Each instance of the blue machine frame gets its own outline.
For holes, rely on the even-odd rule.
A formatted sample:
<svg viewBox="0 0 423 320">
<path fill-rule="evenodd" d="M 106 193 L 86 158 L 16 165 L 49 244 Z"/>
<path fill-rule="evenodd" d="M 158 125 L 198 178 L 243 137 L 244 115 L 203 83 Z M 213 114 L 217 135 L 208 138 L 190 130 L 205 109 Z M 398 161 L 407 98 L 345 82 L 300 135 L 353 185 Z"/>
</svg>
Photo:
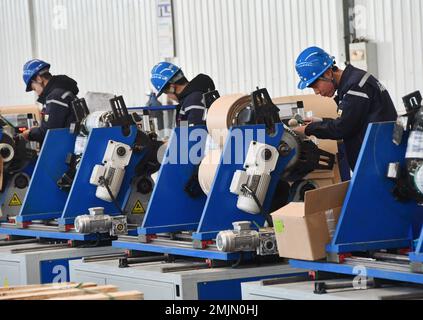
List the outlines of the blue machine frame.
<svg viewBox="0 0 423 320">
<path fill-rule="evenodd" d="M 33 160 L 28 164 L 22 172 L 23 173 L 27 174 L 31 178 L 35 169 L 36 164 L 36 160 Z M 6 200 L 7 193 L 6 190 L 8 189 L 12 182 L 10 181 L 5 188 L 5 192 L 1 193 L 0 194 L 0 204 L 3 204 Z M 0 221 L 1 223 L 1 218 Z"/>
<path fill-rule="evenodd" d="M 352 181 L 347 194 L 337 229 L 331 244 L 327 246 L 328 257 L 332 258 L 341 255 L 356 252 L 363 252 L 386 249 L 408 249 L 413 252 L 409 255 L 411 263 L 423 261 L 423 208 L 418 206 L 415 201 L 400 202 L 395 199 L 392 193 L 395 186 L 393 181 L 387 178 L 388 167 L 390 163 L 399 163 L 404 167 L 408 136 L 405 136 L 401 145 L 397 147 L 392 140 L 394 123 L 377 123 L 369 126 Z M 353 274 L 350 267 L 340 264 L 306 262 L 293 260 L 290 264 L 295 267 L 310 269 L 318 271 L 326 271 Z M 423 283 L 423 276 L 411 272 L 399 277 L 398 272 L 388 272 L 376 269 L 370 269 L 375 276 L 388 279 Z M 414 245 L 416 239 L 418 240 L 416 249 Z"/>
<path fill-rule="evenodd" d="M 93 129 L 89 137 L 86 149 L 82 158 L 70 192 L 61 191 L 57 185 L 57 180 L 68 170 L 64 160 L 69 153 L 73 153 L 76 137 L 67 129 L 49 130 L 44 143 L 31 180 L 29 188 L 20 213 L 16 218 L 17 225 L 25 229 L 13 228 L 9 226 L 0 228 L 0 233 L 11 235 L 76 240 L 89 240 L 96 239 L 97 235 L 83 235 L 72 232 L 60 232 L 59 231 L 68 231 L 73 224 L 76 217 L 88 213 L 88 209 L 94 207 L 105 207 L 105 213 L 114 216 L 120 214 L 114 204 L 103 201 L 95 196 L 97 187 L 89 183 L 94 165 L 101 164 L 109 141 L 113 140 L 133 146 L 137 132 L 136 126 L 132 126 L 129 136 L 125 137 L 120 127 Z M 144 151 L 133 155 L 129 164 L 126 168 L 126 172 L 117 201 L 123 210 L 130 194 L 130 183 L 135 174 L 135 167 L 144 155 Z M 51 220 L 58 219 L 59 227 L 58 232 L 37 230 L 29 228 L 25 230 L 34 220 Z"/>
<path fill-rule="evenodd" d="M 156 185 L 152 195 L 142 227 L 138 229 L 138 234 L 153 235 L 160 233 L 195 230 L 200 220 L 202 211 L 206 201 L 206 195 L 195 198 L 188 197 L 187 193 L 183 190 L 203 158 L 206 146 L 207 132 L 205 127 L 199 126 L 200 127 L 180 128 L 176 128 L 172 136 L 161 167 Z M 188 156 L 196 148 L 196 161 Z"/>
<path fill-rule="evenodd" d="M 149 239 L 159 233 L 170 233 L 186 231 L 193 232 L 193 242 L 198 242 L 203 249 L 184 248 L 176 245 L 119 241 L 112 242 L 114 247 L 142 251 L 162 253 L 170 253 L 176 255 L 205 258 L 220 260 L 236 260 L 242 255 L 238 253 L 229 254 L 215 250 L 207 250 L 207 244 L 214 239 L 220 231 L 233 229 L 232 223 L 238 221 L 252 221 L 257 226 L 263 226 L 265 221 L 264 215 L 253 215 L 245 213 L 237 208 L 238 197 L 229 192 L 234 173 L 238 170 L 242 170 L 251 141 L 255 141 L 278 147 L 284 133 L 284 127 L 280 123 L 276 127 L 276 133 L 272 136 L 266 135 L 266 129 L 264 125 L 235 127 L 230 130 L 210 193 L 195 199 L 188 197 L 184 190 L 189 178 L 195 171 L 203 157 L 207 136 L 206 127 L 176 128 L 170 142 L 148 210 L 142 227 L 138 229 L 138 234 Z M 269 213 L 270 208 L 274 193 L 280 177 L 285 168 L 296 152 L 292 151 L 290 155 L 279 159 L 276 169 L 272 174 L 272 180 L 263 207 L 263 213 Z M 197 151 L 199 162 L 194 164 L 187 155 Z M 179 155 L 177 163 L 172 163 L 170 157 L 175 154 Z M 186 140 L 187 152 L 180 148 Z"/>
</svg>

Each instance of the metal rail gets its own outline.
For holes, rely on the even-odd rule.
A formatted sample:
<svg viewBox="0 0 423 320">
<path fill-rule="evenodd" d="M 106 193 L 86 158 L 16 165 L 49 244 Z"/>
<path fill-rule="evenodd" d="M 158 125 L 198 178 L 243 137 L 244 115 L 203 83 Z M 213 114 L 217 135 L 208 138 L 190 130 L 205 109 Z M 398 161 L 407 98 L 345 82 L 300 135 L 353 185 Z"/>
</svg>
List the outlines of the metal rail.
<svg viewBox="0 0 423 320">
<path fill-rule="evenodd" d="M 59 249 L 63 249 L 70 248 L 69 245 L 70 244 L 65 243 L 64 244 L 60 244 L 48 245 L 36 247 L 31 247 L 15 249 L 11 250 L 11 253 L 14 254 L 29 252 L 47 251 Z"/>
</svg>

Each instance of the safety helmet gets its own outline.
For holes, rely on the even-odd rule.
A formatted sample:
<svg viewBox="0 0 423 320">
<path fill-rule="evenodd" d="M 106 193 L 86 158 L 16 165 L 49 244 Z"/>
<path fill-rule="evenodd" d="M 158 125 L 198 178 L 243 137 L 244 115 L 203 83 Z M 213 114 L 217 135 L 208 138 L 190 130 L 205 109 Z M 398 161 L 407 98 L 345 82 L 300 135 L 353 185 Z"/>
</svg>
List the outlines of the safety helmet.
<svg viewBox="0 0 423 320">
<path fill-rule="evenodd" d="M 31 84 L 31 82 L 42 70 L 50 68 L 50 64 L 44 61 L 36 59 L 28 61 L 24 66 L 23 69 L 23 79 L 25 83 L 26 87 L 26 91 L 28 92 L 32 91 Z"/>
<path fill-rule="evenodd" d="M 165 62 L 161 62 L 155 66 L 152 70 L 151 78 L 151 82 L 154 87 L 157 91 L 157 98 L 162 94 L 166 87 L 169 83 L 173 83 L 180 79 L 184 77 L 183 72 L 182 74 L 181 68 L 171 63 Z"/>
<path fill-rule="evenodd" d="M 330 68 L 335 64 L 335 58 L 327 53 L 322 49 L 318 47 L 310 47 L 303 51 L 299 56 L 296 62 L 296 69 L 300 79 L 298 86 L 299 89 L 302 90 L 310 86 L 317 80 Z"/>
</svg>

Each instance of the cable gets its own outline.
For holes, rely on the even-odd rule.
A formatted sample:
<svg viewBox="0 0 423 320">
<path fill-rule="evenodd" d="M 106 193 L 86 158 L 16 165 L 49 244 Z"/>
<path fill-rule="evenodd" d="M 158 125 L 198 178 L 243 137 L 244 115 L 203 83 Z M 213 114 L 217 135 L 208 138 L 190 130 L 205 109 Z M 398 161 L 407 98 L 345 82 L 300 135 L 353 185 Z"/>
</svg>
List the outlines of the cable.
<svg viewBox="0 0 423 320">
<path fill-rule="evenodd" d="M 253 199 L 256 203 L 260 210 L 261 212 L 263 209 L 263 208 L 259 200 L 254 192 L 245 184 L 244 183 L 241 188 L 242 191 L 248 193 Z"/>
<path fill-rule="evenodd" d="M 99 178 L 100 185 L 105 187 L 115 206 L 122 215 L 126 215 L 126 214 L 119 205 L 116 199 L 111 191 L 109 187 L 109 183 L 107 179 L 103 176 Z"/>
<path fill-rule="evenodd" d="M 263 208 L 259 200 L 254 192 L 246 185 L 242 185 L 242 191 L 248 193 L 253 199 L 255 201 L 261 212 L 263 211 Z M 269 227 L 273 227 L 273 222 L 272 217 L 268 214 L 264 214 L 266 220 L 269 226 Z"/>
<path fill-rule="evenodd" d="M 236 263 L 231 266 L 232 269 L 236 269 L 237 268 L 241 265 L 243 261 L 243 257 L 244 253 L 242 252 L 240 252 L 239 255 L 239 257 Z"/>
</svg>

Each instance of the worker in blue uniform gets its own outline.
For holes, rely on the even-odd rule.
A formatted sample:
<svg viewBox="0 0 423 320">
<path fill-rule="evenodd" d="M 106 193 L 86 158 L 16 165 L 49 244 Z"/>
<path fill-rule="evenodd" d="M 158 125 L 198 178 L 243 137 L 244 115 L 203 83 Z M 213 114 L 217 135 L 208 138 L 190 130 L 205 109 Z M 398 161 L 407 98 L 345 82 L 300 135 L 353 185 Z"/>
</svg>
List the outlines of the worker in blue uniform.
<svg viewBox="0 0 423 320">
<path fill-rule="evenodd" d="M 72 122 L 75 122 L 75 117 L 71 107 L 71 102 L 76 99 L 79 90 L 76 81 L 64 75 L 53 76 L 50 72 L 50 64 L 41 60 L 35 59 L 27 62 L 24 66 L 23 75 L 23 79 L 25 83 L 27 92 L 35 91 L 38 97 L 38 102 L 43 105 L 42 114 L 42 119 L 39 127 L 35 127 L 22 133 L 22 136 L 25 140 L 38 142 L 42 144 L 49 129 L 69 128 Z"/>
<path fill-rule="evenodd" d="M 189 126 L 203 125 L 206 123 L 207 109 L 203 102 L 203 94 L 215 90 L 215 85 L 213 81 L 208 75 L 200 74 L 192 80 L 188 81 L 180 67 L 168 62 L 161 62 L 152 69 L 151 82 L 157 92 L 158 97 L 164 93 L 172 100 L 178 103 L 176 120 L 179 127 L 182 121 L 187 122 Z"/>
<path fill-rule="evenodd" d="M 302 90 L 308 88 L 312 88 L 316 94 L 326 97 L 334 97 L 337 92 L 335 99 L 338 106 L 338 119 L 306 119 L 308 125 L 295 129 L 298 133 L 316 137 L 320 139 L 343 140 L 345 145 L 346 153 L 351 170 L 355 168 L 369 123 L 396 121 L 398 117 L 396 109 L 387 89 L 372 75 L 351 65 L 342 70 L 336 66 L 335 58 L 319 47 L 310 47 L 300 54 L 296 62 L 296 69 L 300 78 L 298 88 Z"/>
</svg>

